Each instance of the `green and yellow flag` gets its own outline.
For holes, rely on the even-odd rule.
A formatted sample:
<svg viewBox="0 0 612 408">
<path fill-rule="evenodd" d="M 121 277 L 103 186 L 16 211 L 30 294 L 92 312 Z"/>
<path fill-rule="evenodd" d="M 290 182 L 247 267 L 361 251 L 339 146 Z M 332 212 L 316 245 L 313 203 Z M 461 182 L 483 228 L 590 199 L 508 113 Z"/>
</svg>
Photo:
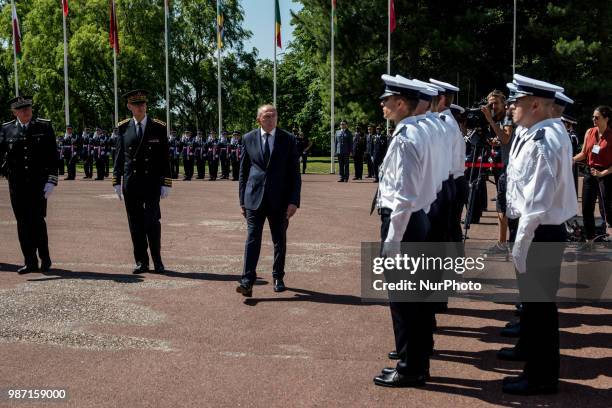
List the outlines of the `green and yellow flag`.
<svg viewBox="0 0 612 408">
<path fill-rule="evenodd" d="M 279 0 L 275 0 L 275 28 L 276 46 L 280 48 L 282 48 L 281 35 L 281 18 L 279 4 Z"/>
</svg>

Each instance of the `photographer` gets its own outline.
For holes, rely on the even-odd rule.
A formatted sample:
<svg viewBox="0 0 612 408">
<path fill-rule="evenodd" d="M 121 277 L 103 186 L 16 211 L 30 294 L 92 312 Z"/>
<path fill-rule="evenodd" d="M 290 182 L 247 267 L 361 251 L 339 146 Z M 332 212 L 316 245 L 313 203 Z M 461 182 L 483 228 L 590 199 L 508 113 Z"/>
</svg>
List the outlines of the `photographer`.
<svg viewBox="0 0 612 408">
<path fill-rule="evenodd" d="M 498 220 L 498 242 L 489 249 L 488 253 L 495 254 L 508 254 L 507 237 L 508 222 L 505 214 L 506 210 L 506 178 L 505 167 L 508 161 L 511 137 L 513 128 L 511 118 L 507 119 L 506 98 L 504 94 L 498 90 L 493 90 L 487 97 L 487 105 L 480 107 L 489 125 L 489 136 L 486 140 L 491 147 L 491 157 L 489 161 L 493 165 L 492 172 L 495 178 L 496 190 L 496 208 Z M 507 111 L 511 116 L 511 111 Z"/>
</svg>

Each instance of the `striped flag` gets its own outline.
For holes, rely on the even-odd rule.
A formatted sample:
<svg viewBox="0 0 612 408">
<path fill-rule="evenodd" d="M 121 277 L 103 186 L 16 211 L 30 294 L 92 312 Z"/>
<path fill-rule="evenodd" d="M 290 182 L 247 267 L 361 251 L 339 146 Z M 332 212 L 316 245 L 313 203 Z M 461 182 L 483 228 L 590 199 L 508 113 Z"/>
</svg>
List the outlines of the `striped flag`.
<svg viewBox="0 0 612 408">
<path fill-rule="evenodd" d="M 332 0 L 332 17 L 334 25 L 334 28 L 336 28 L 337 22 L 337 16 L 336 12 L 337 4 L 336 0 Z"/>
<path fill-rule="evenodd" d="M 219 6 L 219 10 L 217 16 L 217 45 L 219 49 L 223 48 L 224 30 L 224 16 L 223 12 Z"/>
<path fill-rule="evenodd" d="M 109 38 L 109 42 L 112 49 L 118 54 L 120 51 L 119 42 L 117 21 L 116 14 L 116 8 L 114 0 L 110 0 L 110 17 Z"/>
<path fill-rule="evenodd" d="M 13 33 L 14 47 L 15 53 L 18 58 L 21 58 L 21 35 L 18 16 L 17 15 L 16 7 L 13 1 L 12 6 L 12 25 Z"/>
<path fill-rule="evenodd" d="M 62 0 L 62 3 L 64 16 L 68 16 L 69 9 L 68 0 Z"/>
<path fill-rule="evenodd" d="M 394 5 L 394 0 L 390 0 L 389 15 L 389 28 L 390 32 L 394 32 L 396 28 L 396 19 Z"/>
<path fill-rule="evenodd" d="M 279 5 L 279 1 L 275 0 L 275 28 L 276 46 L 280 48 L 282 48 L 281 35 L 281 18 Z"/>
</svg>

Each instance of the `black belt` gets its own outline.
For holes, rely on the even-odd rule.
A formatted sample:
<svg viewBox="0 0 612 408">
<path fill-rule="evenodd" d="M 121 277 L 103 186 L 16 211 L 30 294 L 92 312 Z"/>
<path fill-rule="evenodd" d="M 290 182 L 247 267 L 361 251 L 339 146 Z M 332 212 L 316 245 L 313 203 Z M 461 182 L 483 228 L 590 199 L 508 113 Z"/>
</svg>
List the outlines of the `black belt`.
<svg viewBox="0 0 612 408">
<path fill-rule="evenodd" d="M 387 208 L 379 208 L 377 211 L 379 215 L 383 215 L 387 216 L 391 215 L 392 211 L 391 209 Z"/>
</svg>

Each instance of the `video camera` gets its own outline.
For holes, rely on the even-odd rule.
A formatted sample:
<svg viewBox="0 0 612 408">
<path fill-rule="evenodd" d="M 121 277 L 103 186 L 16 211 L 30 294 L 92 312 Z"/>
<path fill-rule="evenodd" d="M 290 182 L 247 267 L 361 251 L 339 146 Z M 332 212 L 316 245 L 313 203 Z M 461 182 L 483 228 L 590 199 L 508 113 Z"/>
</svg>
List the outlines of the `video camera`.
<svg viewBox="0 0 612 408">
<path fill-rule="evenodd" d="M 477 147 L 487 146 L 491 140 L 495 137 L 494 133 L 490 132 L 489 124 L 484 114 L 481 109 L 484 105 L 488 107 L 487 101 L 483 100 L 478 107 L 474 107 L 466 109 L 466 117 L 467 141 L 474 146 Z"/>
</svg>

